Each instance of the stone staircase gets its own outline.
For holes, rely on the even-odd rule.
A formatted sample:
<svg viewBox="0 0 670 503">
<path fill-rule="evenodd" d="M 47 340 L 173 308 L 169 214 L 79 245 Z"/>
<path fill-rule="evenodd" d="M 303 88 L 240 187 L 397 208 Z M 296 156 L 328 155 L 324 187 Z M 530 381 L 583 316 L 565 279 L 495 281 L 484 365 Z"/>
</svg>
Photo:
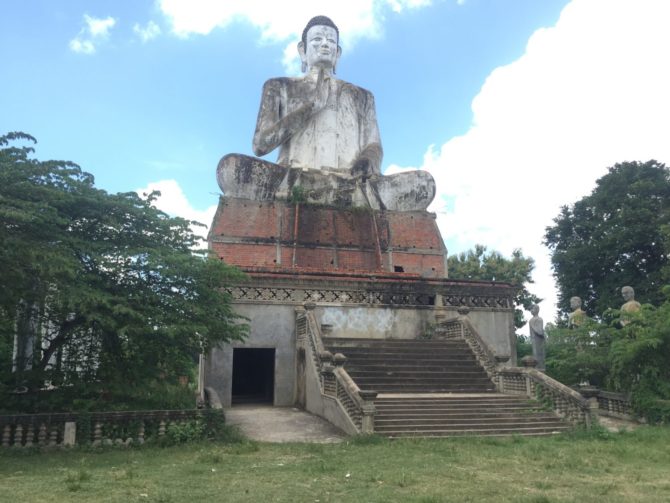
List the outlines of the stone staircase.
<svg viewBox="0 0 670 503">
<path fill-rule="evenodd" d="M 325 349 L 333 353 L 341 353 L 348 357 L 344 367 L 360 389 L 377 391 L 375 425 L 374 432 L 391 437 L 432 437 L 466 435 L 547 435 L 567 430 L 571 426 L 552 412 L 542 411 L 539 403 L 520 396 L 497 393 L 493 383 L 464 340 L 460 339 L 434 340 L 401 340 L 323 338 Z"/>
</svg>

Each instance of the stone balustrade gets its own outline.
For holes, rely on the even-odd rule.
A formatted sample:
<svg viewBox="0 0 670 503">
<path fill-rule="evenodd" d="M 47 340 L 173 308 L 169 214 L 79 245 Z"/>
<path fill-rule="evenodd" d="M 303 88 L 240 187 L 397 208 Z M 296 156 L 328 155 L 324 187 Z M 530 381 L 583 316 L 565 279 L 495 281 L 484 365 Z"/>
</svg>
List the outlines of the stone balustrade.
<svg viewBox="0 0 670 503">
<path fill-rule="evenodd" d="M 592 422 L 592 409 L 587 399 L 577 392 L 534 368 L 503 367 L 498 369 L 498 390 L 503 393 L 524 395 L 531 399 L 535 399 L 552 409 L 555 413 L 574 424 L 590 426 Z"/>
<path fill-rule="evenodd" d="M 374 433 L 374 416 L 375 412 L 374 403 L 377 393 L 373 391 L 361 391 L 343 367 L 346 357 L 340 353 L 333 354 L 325 350 L 322 342 L 320 330 L 312 312 L 314 308 L 314 304 L 305 304 L 305 309 L 296 309 L 296 325 L 297 337 L 309 351 L 320 377 L 321 394 L 337 400 L 359 433 Z"/>
<path fill-rule="evenodd" d="M 77 445 L 119 445 L 142 444 L 148 439 L 158 439 L 164 436 L 170 424 L 176 424 L 202 418 L 206 412 L 202 410 L 154 410 L 150 411 L 134 411 L 112 412 L 35 414 L 17 415 L 0 415 L 1 446 L 5 448 L 56 447 L 65 447 Z"/>
<path fill-rule="evenodd" d="M 509 394 L 523 395 L 539 401 L 554 410 L 558 415 L 575 424 L 583 424 L 587 426 L 591 425 L 592 407 L 588 400 L 579 393 L 534 368 L 533 362 L 529 360 L 527 367 L 507 367 L 502 364 L 509 359 L 506 355 L 500 356 L 494 355 L 485 343 L 467 316 L 468 312 L 467 308 L 460 308 L 458 317 L 441 321 L 438 325 L 436 333 L 448 337 L 462 337 L 468 344 L 479 362 L 494 381 L 499 392 Z"/>
<path fill-rule="evenodd" d="M 629 419 L 633 417 L 633 412 L 629 396 L 625 394 L 602 391 L 599 391 L 597 398 L 599 409 L 599 413 L 624 419 Z"/>
</svg>

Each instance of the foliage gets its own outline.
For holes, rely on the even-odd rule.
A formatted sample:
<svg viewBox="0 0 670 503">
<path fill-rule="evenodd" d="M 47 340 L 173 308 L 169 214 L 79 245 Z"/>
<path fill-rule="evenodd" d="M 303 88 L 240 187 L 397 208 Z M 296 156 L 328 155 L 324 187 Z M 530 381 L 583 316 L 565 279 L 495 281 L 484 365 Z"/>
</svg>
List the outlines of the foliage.
<svg viewBox="0 0 670 503">
<path fill-rule="evenodd" d="M 531 275 L 534 268 L 534 260 L 529 257 L 525 257 L 519 249 L 513 251 L 511 258 L 507 258 L 497 251 L 487 252 L 486 246 L 477 244 L 474 249 L 454 255 L 448 257 L 448 270 L 450 279 L 464 279 L 506 282 L 518 287 L 518 292 L 515 298 L 515 326 L 520 329 L 525 323 L 522 309 L 529 310 L 533 304 L 539 303 L 541 299 L 529 292 L 526 285 L 533 282 Z"/>
<path fill-rule="evenodd" d="M 226 425 L 223 411 L 215 409 L 205 409 L 201 418 L 169 423 L 164 437 L 158 442 L 162 447 L 184 443 L 189 443 L 204 440 L 210 440 L 223 441 L 229 443 L 234 443 L 244 441 L 236 427 L 232 426 Z"/>
<path fill-rule="evenodd" d="M 532 356 L 532 343 L 529 336 L 517 334 L 516 337 L 516 344 L 517 360 L 519 363 L 523 357 L 527 356 Z"/>
<path fill-rule="evenodd" d="M 548 375 L 567 385 L 575 385 L 585 382 L 595 386 L 604 387 L 608 373 L 609 359 L 608 357 L 611 339 L 608 331 L 603 331 L 600 323 L 589 318 L 578 328 L 571 329 L 563 328 L 557 328 L 547 332 L 546 361 L 546 370 Z"/>
<path fill-rule="evenodd" d="M 289 198 L 290 203 L 298 204 L 307 202 L 307 195 L 306 191 L 304 187 L 299 185 L 295 185 L 292 189 Z"/>
<path fill-rule="evenodd" d="M 652 160 L 645 163 L 627 162 L 613 165 L 606 175 L 597 180 L 595 190 L 571 206 L 563 206 L 553 225 L 546 229 L 545 242 L 552 254 L 552 263 L 559 292 L 559 307 L 563 313 L 569 313 L 569 297 L 581 296 L 585 310 L 591 317 L 622 304 L 620 288 L 627 285 L 634 286 L 639 301 L 657 304 L 662 300 L 661 287 L 670 277 L 669 259 L 670 243 L 670 170 L 663 164 Z"/>
<path fill-rule="evenodd" d="M 635 412 L 651 421 L 670 421 L 670 334 L 670 299 L 657 308 L 644 304 L 640 312 L 622 314 L 618 311 L 610 310 L 603 314 L 602 319 L 590 320 L 578 329 L 555 329 L 549 333 L 547 354 L 547 371 L 549 375 L 567 384 L 573 384 L 585 380 L 591 384 L 611 390 L 630 393 Z M 670 296 L 670 285 L 663 290 Z"/>
<path fill-rule="evenodd" d="M 143 198 L 132 192 L 111 194 L 95 187 L 93 176 L 67 161 L 41 161 L 30 158 L 33 148 L 9 146 L 17 142 L 35 143 L 34 138 L 19 132 L 0 137 L 0 282 L 0 363 L 5 392 L 19 384 L 34 392 L 48 382 L 62 390 L 72 388 L 79 393 L 119 395 L 160 382 L 176 382 L 178 376 L 190 373 L 196 354 L 219 343 L 243 338 L 248 328 L 232 310 L 229 297 L 221 287 L 240 279 L 240 273 L 199 249 L 201 239 L 192 232 L 189 221 L 168 216 L 152 205 L 159 193 L 152 193 Z M 11 373 L 11 346 L 16 333 L 19 348 L 27 348 L 18 355 L 18 372 Z"/>
</svg>

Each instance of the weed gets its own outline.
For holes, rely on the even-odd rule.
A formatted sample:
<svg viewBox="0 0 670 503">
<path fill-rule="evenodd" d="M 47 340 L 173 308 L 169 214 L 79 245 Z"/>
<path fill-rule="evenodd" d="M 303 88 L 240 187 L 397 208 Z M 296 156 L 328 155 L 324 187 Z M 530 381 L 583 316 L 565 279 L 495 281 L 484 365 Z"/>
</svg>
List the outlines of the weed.
<svg viewBox="0 0 670 503">
<path fill-rule="evenodd" d="M 74 492 L 79 491 L 82 487 L 82 483 L 89 481 L 91 477 L 90 473 L 84 470 L 79 470 L 75 472 L 68 472 L 65 479 L 65 483 L 66 487 L 69 492 Z"/>
<path fill-rule="evenodd" d="M 361 434 L 350 437 L 348 443 L 358 446 L 371 445 L 377 445 L 387 443 L 390 441 L 387 438 L 380 435 L 374 434 Z"/>
</svg>

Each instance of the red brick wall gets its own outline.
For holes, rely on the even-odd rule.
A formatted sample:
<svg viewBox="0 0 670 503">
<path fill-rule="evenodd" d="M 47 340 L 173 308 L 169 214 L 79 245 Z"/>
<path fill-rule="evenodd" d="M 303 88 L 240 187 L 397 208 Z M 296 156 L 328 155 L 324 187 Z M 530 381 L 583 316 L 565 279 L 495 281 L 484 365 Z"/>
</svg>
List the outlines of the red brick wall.
<svg viewBox="0 0 670 503">
<path fill-rule="evenodd" d="M 376 222 L 378 240 L 381 249 L 382 269 L 388 271 L 390 267 L 389 260 L 392 254 L 393 265 L 402 266 L 405 273 L 415 273 L 427 277 L 444 277 L 444 265 L 442 240 L 433 215 L 426 212 L 377 212 L 373 213 L 365 210 L 346 210 L 305 205 L 299 205 L 297 239 L 294 238 L 295 205 L 282 202 L 259 202 L 222 198 L 211 228 L 209 239 L 211 249 L 227 263 L 244 267 L 262 267 L 271 266 L 292 267 L 294 254 L 296 267 L 328 270 L 379 271 L 377 244 L 374 230 Z M 277 263 L 277 243 L 280 247 L 281 264 Z M 392 253 L 387 253 L 390 245 Z"/>
</svg>

